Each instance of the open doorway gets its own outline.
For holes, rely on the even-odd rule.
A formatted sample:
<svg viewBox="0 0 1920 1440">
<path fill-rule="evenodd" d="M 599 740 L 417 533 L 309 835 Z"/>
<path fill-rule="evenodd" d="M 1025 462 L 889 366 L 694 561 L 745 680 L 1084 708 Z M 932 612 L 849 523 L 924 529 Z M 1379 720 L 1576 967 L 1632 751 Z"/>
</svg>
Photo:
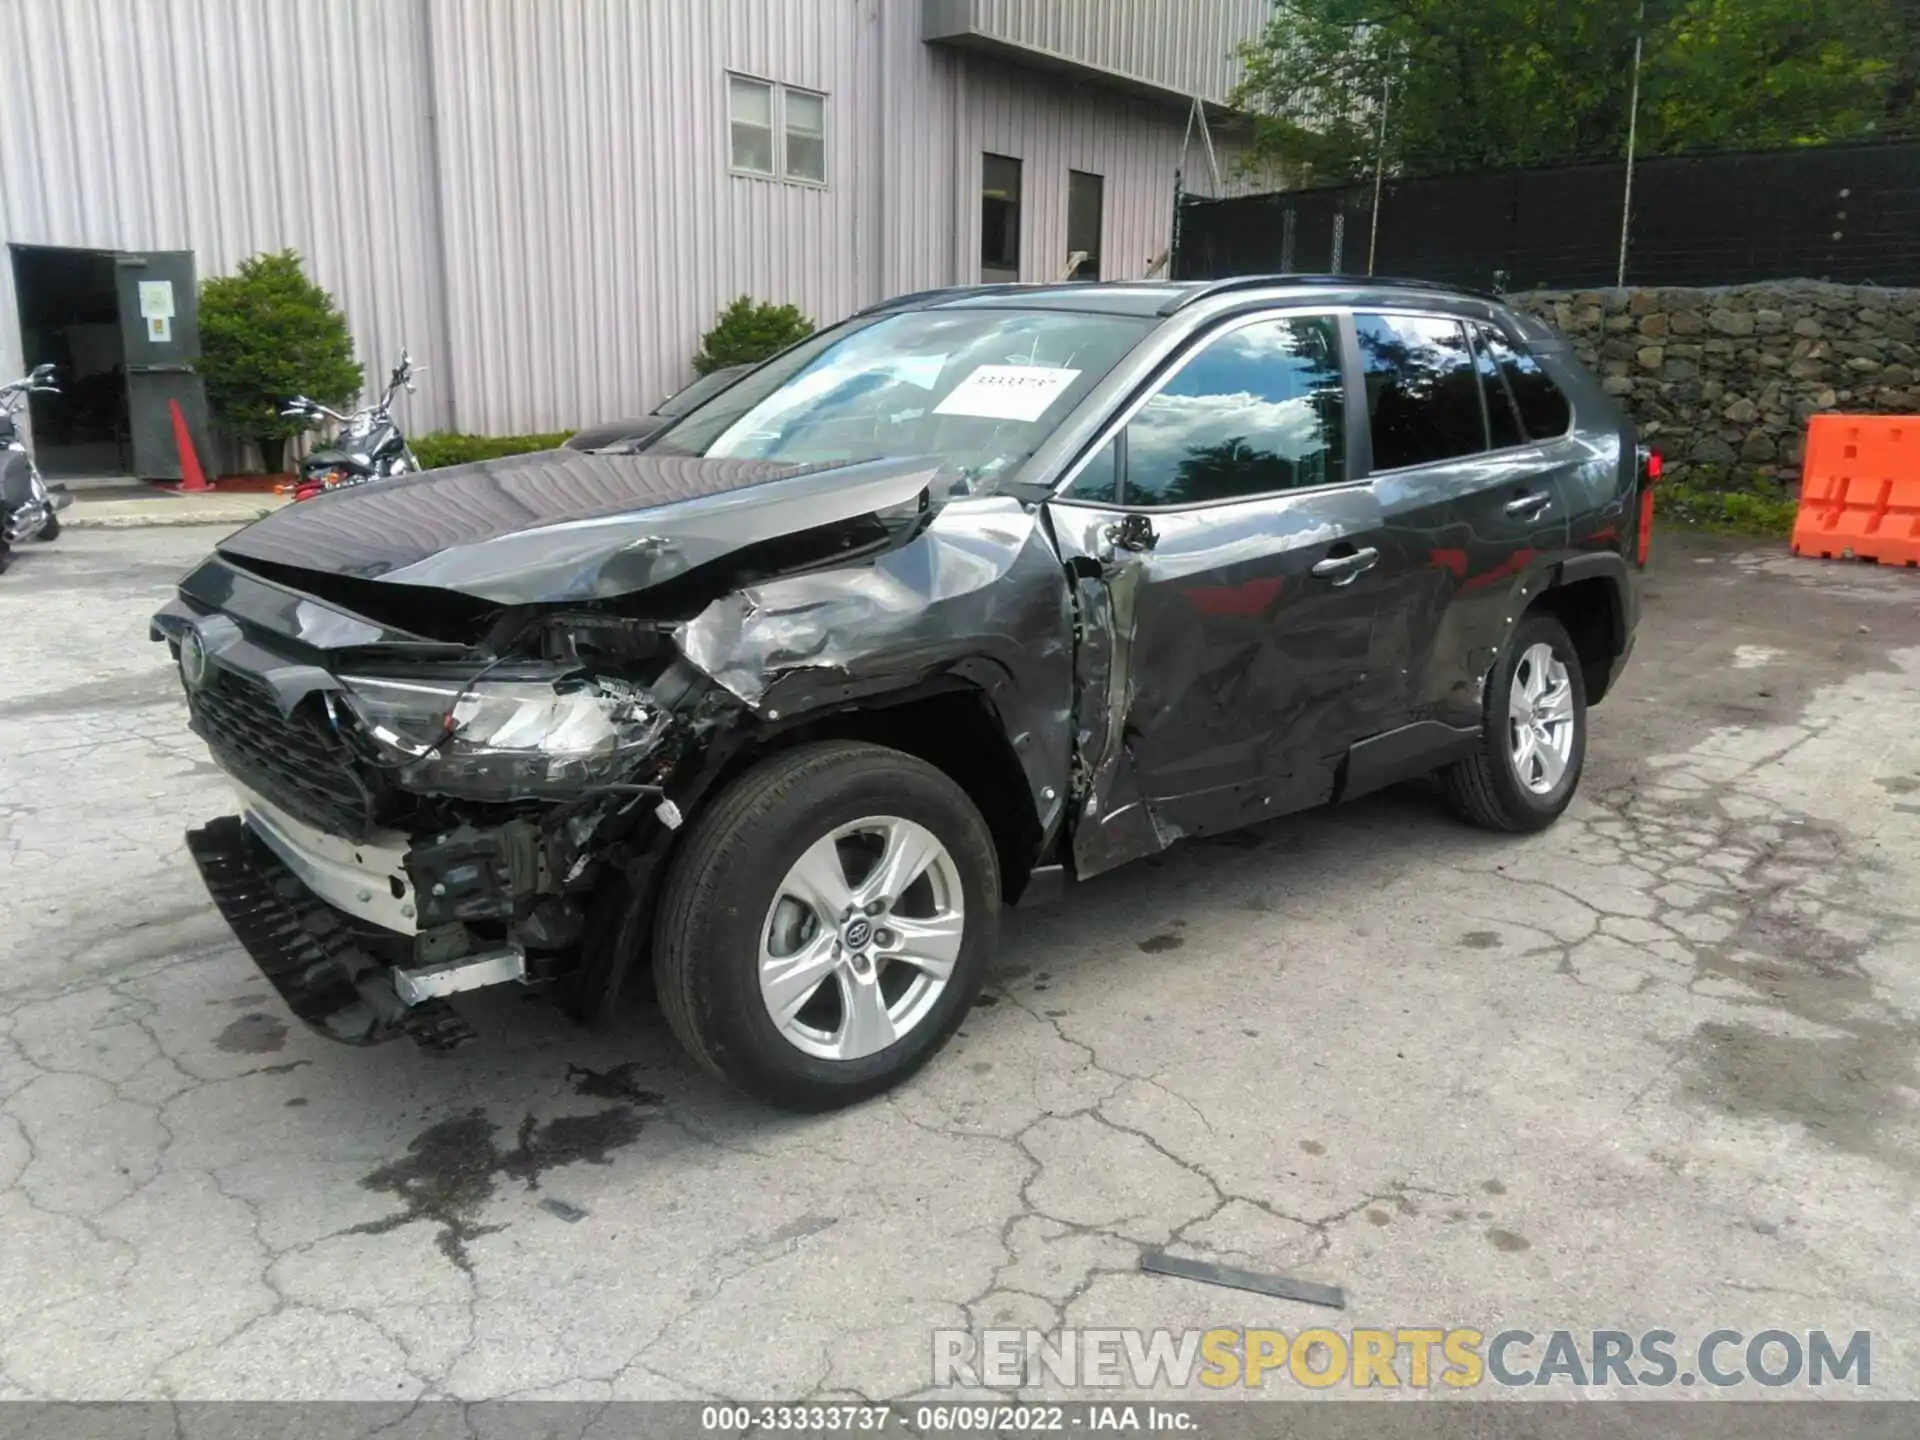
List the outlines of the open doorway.
<svg viewBox="0 0 1920 1440">
<path fill-rule="evenodd" d="M 55 382 L 61 393 L 32 396 L 31 415 L 35 460 L 43 474 L 53 478 L 131 474 L 132 461 L 125 350 L 117 289 L 115 257 L 111 252 L 16 245 L 10 247 L 26 368 L 49 362 L 56 367 Z"/>
</svg>

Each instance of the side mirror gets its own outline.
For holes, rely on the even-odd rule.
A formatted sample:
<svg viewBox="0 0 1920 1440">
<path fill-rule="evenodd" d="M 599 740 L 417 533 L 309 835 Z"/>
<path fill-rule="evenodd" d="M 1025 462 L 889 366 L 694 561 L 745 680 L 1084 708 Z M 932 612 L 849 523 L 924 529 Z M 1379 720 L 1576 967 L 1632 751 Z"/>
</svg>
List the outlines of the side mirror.
<svg viewBox="0 0 1920 1440">
<path fill-rule="evenodd" d="M 45 362 L 35 367 L 28 378 L 36 385 L 43 385 L 52 380 L 57 367 L 51 362 Z"/>
</svg>

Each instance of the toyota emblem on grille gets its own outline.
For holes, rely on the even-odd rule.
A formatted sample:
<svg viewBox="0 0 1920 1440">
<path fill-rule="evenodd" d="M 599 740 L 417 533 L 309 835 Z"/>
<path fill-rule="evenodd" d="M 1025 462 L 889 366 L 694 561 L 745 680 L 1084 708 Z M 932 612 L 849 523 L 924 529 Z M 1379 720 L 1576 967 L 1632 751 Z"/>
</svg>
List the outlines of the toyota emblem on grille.
<svg viewBox="0 0 1920 1440">
<path fill-rule="evenodd" d="M 208 658 L 204 642 L 196 629 L 190 628 L 183 632 L 180 643 L 179 666 L 184 685 L 190 690 L 198 690 L 206 680 L 208 669 Z"/>
</svg>

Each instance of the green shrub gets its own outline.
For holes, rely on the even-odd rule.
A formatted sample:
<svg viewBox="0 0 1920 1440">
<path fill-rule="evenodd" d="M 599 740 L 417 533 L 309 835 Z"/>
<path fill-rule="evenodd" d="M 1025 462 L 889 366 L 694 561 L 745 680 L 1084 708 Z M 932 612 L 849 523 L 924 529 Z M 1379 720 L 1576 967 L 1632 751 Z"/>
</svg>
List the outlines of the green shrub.
<svg viewBox="0 0 1920 1440">
<path fill-rule="evenodd" d="M 346 407 L 360 394 L 364 371 L 354 357 L 352 336 L 332 296 L 305 276 L 299 255 L 290 249 L 243 260 L 235 275 L 209 278 L 201 286 L 199 300 L 200 361 L 209 407 L 216 422 L 231 435 L 258 442 L 266 469 L 277 474 L 282 466 L 285 441 L 311 427 L 303 420 L 283 418 L 278 411 L 299 393 L 337 409 Z"/>
<path fill-rule="evenodd" d="M 414 454 L 423 468 L 433 469 L 483 460 L 558 448 L 574 432 L 498 437 L 473 435 L 456 432 L 436 431 L 412 438 L 410 442 Z"/>
<path fill-rule="evenodd" d="M 1716 489 L 1691 478 L 1660 483 L 1655 492 L 1656 513 L 1667 520 L 1713 531 L 1784 539 L 1790 537 L 1797 512 L 1797 500 L 1770 486 L 1753 485 L 1745 489 Z"/>
<path fill-rule="evenodd" d="M 795 306 L 758 303 L 742 294 L 721 311 L 715 326 L 702 337 L 702 347 L 692 360 L 694 371 L 703 376 L 729 366 L 763 361 L 814 333 L 814 324 Z"/>
</svg>

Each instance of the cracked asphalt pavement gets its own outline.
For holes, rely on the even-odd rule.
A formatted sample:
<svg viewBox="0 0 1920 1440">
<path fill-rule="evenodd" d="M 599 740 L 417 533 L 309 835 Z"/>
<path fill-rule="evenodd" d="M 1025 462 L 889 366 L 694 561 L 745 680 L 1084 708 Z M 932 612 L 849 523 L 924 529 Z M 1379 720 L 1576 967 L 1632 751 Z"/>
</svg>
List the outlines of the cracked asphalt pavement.
<svg viewBox="0 0 1920 1440">
<path fill-rule="evenodd" d="M 216 530 L 77 531 L 23 553 L 0 585 L 0 988 L 0 1398 L 904 1398 L 926 1389 L 935 1327 L 1431 1325 L 1707 1330 L 1871 1330 L 1875 1397 L 1920 1395 L 1917 1080 L 1920 990 L 1920 577 L 1669 535 L 1658 540 L 1637 654 L 1616 694 L 1594 713 L 1584 793 L 1551 833 L 1502 839 L 1459 826 L 1417 788 L 1283 821 L 1099 878 L 1050 908 L 1011 915 L 1000 966 L 958 1040 L 916 1080 L 887 1099 L 827 1118 L 772 1115 L 695 1073 L 644 998 L 604 1032 L 576 1029 L 535 993 L 487 992 L 466 1005 L 483 1038 L 454 1056 L 336 1047 L 297 1026 L 231 940 L 185 856 L 182 830 L 230 808 L 145 621 Z M 1138 1271 L 1142 1247 L 1343 1285 L 1345 1315 Z"/>
</svg>

